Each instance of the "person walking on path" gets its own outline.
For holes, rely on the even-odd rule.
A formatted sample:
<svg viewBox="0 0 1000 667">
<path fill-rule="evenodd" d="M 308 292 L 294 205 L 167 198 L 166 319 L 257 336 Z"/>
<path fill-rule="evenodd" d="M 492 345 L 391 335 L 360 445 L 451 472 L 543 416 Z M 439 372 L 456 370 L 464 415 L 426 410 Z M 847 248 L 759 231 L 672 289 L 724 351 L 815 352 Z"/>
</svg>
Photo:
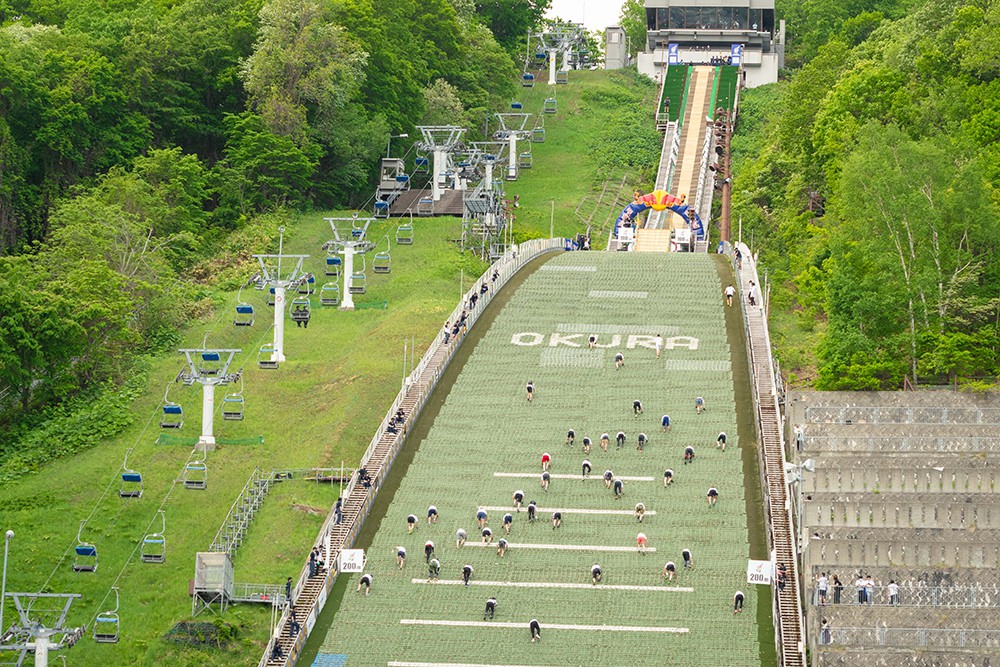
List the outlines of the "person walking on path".
<svg viewBox="0 0 1000 667">
<path fill-rule="evenodd" d="M 292 589 L 293 581 L 292 577 L 288 577 L 286 581 L 285 588 L 285 595 L 286 603 L 290 606 L 292 606 Z"/>
<path fill-rule="evenodd" d="M 575 441 L 575 431 L 572 429 L 568 429 L 566 443 L 569 447 L 573 445 Z"/>
<path fill-rule="evenodd" d="M 541 639 L 541 632 L 540 625 L 537 619 L 531 619 L 529 623 L 529 627 L 531 634 L 531 642 L 540 641 Z"/>
<path fill-rule="evenodd" d="M 707 494 L 707 503 L 709 508 L 713 508 L 718 500 L 719 493 L 716 487 L 709 487 Z"/>
<path fill-rule="evenodd" d="M 463 566 L 462 572 L 462 576 L 465 586 L 468 587 L 472 575 L 474 570 L 472 566 L 468 564 Z"/>
<path fill-rule="evenodd" d="M 415 514 L 410 514 L 407 518 L 407 528 L 408 534 L 412 534 L 417 526 L 418 519 Z"/>
<path fill-rule="evenodd" d="M 676 574 L 676 567 L 674 561 L 668 561 L 664 566 L 662 573 L 663 577 L 672 582 Z"/>
<path fill-rule="evenodd" d="M 486 602 L 486 605 L 483 617 L 484 622 L 488 617 L 491 621 L 494 619 L 495 611 L 497 604 L 496 598 L 491 596 Z"/>
<path fill-rule="evenodd" d="M 592 471 L 592 464 L 588 459 L 584 459 L 582 463 L 582 478 L 586 479 Z"/>
<path fill-rule="evenodd" d="M 725 432 L 721 431 L 717 438 L 717 448 L 720 448 L 724 453 L 726 446 L 727 436 Z"/>
<path fill-rule="evenodd" d="M 600 440 L 600 446 L 603 451 L 607 453 L 608 449 L 610 440 L 609 433 L 602 433 Z"/>
<path fill-rule="evenodd" d="M 514 506 L 517 512 L 521 512 L 521 507 L 524 497 L 524 493 L 522 489 L 518 489 L 514 492 L 512 497 L 514 502 Z"/>
<path fill-rule="evenodd" d="M 365 589 L 365 595 L 368 596 L 370 592 L 371 585 L 373 580 L 373 576 L 369 573 L 365 573 L 360 580 L 355 592 L 360 592 L 363 585 Z"/>
<path fill-rule="evenodd" d="M 612 486 L 613 494 L 614 499 L 620 499 L 623 495 L 623 488 L 624 482 L 620 479 L 615 479 Z"/>
<path fill-rule="evenodd" d="M 536 503 L 532 499 L 527 506 L 528 518 L 529 523 L 534 523 L 536 519 L 536 515 L 537 507 Z"/>
<path fill-rule="evenodd" d="M 738 590 L 734 596 L 734 605 L 733 614 L 740 613 L 744 610 L 743 609 L 745 597 L 743 592 Z"/>
<path fill-rule="evenodd" d="M 597 562 L 591 567 L 591 572 L 592 584 L 595 585 L 602 581 L 602 571 L 601 567 Z"/>
<path fill-rule="evenodd" d="M 429 562 L 435 551 L 435 546 L 433 541 L 428 540 L 425 544 L 424 551 L 425 549 L 425 562 Z"/>
<path fill-rule="evenodd" d="M 555 511 L 552 515 L 552 528 L 555 529 L 561 527 L 562 517 L 561 512 Z"/>
<path fill-rule="evenodd" d="M 583 451 L 585 454 L 589 454 L 592 446 L 591 438 L 587 437 L 583 437 Z"/>
<path fill-rule="evenodd" d="M 646 511 L 644 503 L 640 502 L 635 505 L 635 516 L 638 522 L 641 523 L 643 522 L 644 515 Z"/>
<path fill-rule="evenodd" d="M 477 511 L 476 515 L 476 519 L 480 529 L 484 528 L 488 521 L 488 514 L 484 508 L 480 507 Z"/>
<path fill-rule="evenodd" d="M 684 569 L 693 569 L 693 560 L 691 550 L 686 548 L 681 551 L 682 553 L 683 565 Z"/>
<path fill-rule="evenodd" d="M 503 517 L 502 521 L 504 530 L 507 535 L 509 535 L 512 526 L 513 518 L 512 514 L 506 513 Z"/>
<path fill-rule="evenodd" d="M 541 486 L 544 492 L 548 492 L 551 477 L 549 472 L 543 472 L 541 476 Z"/>
<path fill-rule="evenodd" d="M 402 570 L 405 566 L 406 556 L 406 552 L 405 547 L 401 546 L 397 546 L 396 551 L 396 561 L 399 569 Z"/>
<path fill-rule="evenodd" d="M 462 548 L 466 542 L 467 538 L 467 533 L 465 529 L 459 528 L 456 532 L 456 548 Z"/>
<path fill-rule="evenodd" d="M 644 451 L 644 448 L 648 442 L 648 438 L 645 433 L 639 432 L 637 439 L 637 451 Z"/>
<path fill-rule="evenodd" d="M 706 410 L 704 397 L 698 396 L 695 399 L 695 403 L 696 413 L 700 414 Z"/>
<path fill-rule="evenodd" d="M 435 505 L 429 505 L 427 512 L 427 517 L 428 525 L 436 524 L 438 519 L 438 511 Z"/>
<path fill-rule="evenodd" d="M 434 558 L 429 561 L 428 566 L 428 580 L 437 580 L 439 577 L 441 567 L 440 560 Z"/>
<path fill-rule="evenodd" d="M 500 558 L 504 558 L 509 544 L 505 538 L 501 538 L 497 544 L 497 553 Z"/>
<path fill-rule="evenodd" d="M 844 587 L 843 583 L 839 579 L 838 575 L 833 575 L 833 600 L 834 604 L 841 604 L 842 594 Z"/>
<path fill-rule="evenodd" d="M 616 436 L 616 449 L 620 449 L 624 447 L 626 440 L 626 435 L 623 431 L 619 431 Z"/>
<path fill-rule="evenodd" d="M 828 578 L 825 572 L 821 572 L 817 577 L 816 581 L 817 585 L 818 603 L 821 607 L 827 605 L 828 583 Z"/>
<path fill-rule="evenodd" d="M 633 401 L 633 409 L 634 415 L 637 419 L 643 412 L 642 404 L 640 400 L 637 399 Z"/>
<path fill-rule="evenodd" d="M 667 432 L 671 430 L 671 421 L 669 415 L 665 414 L 661 418 L 661 424 L 662 432 Z"/>
<path fill-rule="evenodd" d="M 551 461 L 551 457 L 548 452 L 544 452 L 541 457 L 541 461 L 542 471 L 548 471 L 550 466 Z"/>
<path fill-rule="evenodd" d="M 733 298 L 736 291 L 734 285 L 729 285 L 725 290 L 725 294 L 727 305 L 731 307 L 733 302 Z"/>
<path fill-rule="evenodd" d="M 674 471 L 668 468 L 664 471 L 663 480 L 663 486 L 666 487 L 673 483 Z"/>
<path fill-rule="evenodd" d="M 654 345 L 656 354 L 656 358 L 659 359 L 662 351 L 664 347 L 664 341 L 663 337 L 658 333 L 654 339 Z"/>
<path fill-rule="evenodd" d="M 619 352 L 615 356 L 615 362 L 616 370 L 618 370 L 624 366 L 624 358 L 623 354 Z"/>
<path fill-rule="evenodd" d="M 684 464 L 693 463 L 695 456 L 695 451 L 693 447 L 689 445 L 685 447 L 684 454 Z"/>
<path fill-rule="evenodd" d="M 533 382 L 529 381 L 526 386 L 527 401 L 530 403 L 533 399 L 533 396 L 535 388 Z"/>
<path fill-rule="evenodd" d="M 648 539 L 644 533 L 641 532 L 637 534 L 636 541 L 638 551 L 640 555 L 645 555 Z"/>
</svg>

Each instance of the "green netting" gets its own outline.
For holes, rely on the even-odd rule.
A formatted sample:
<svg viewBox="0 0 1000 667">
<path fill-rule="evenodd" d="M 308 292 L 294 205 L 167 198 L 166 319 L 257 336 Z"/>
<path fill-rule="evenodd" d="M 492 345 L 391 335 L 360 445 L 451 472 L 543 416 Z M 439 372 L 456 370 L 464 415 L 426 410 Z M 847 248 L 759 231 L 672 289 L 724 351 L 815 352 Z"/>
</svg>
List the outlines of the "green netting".
<svg viewBox="0 0 1000 667">
<path fill-rule="evenodd" d="M 264 436 L 260 435 L 259 436 L 242 438 L 217 438 L 216 442 L 220 445 L 253 445 L 264 444 Z"/>
<path fill-rule="evenodd" d="M 684 111 L 684 96 L 690 72 L 690 67 L 686 65 L 675 65 L 668 67 L 666 83 L 663 88 L 659 108 L 661 114 L 666 110 L 669 114 L 669 122 L 676 122 L 680 120 Z M 667 97 L 671 102 L 669 109 L 664 109 Z"/>
<path fill-rule="evenodd" d="M 333 620 L 322 649 L 359 664 L 384 665 L 393 661 L 537 665 L 759 665 L 756 589 L 744 582 L 749 553 L 741 457 L 735 425 L 733 383 L 720 286 L 709 256 L 566 253 L 546 266 L 594 266 L 596 271 L 538 271 L 514 295 L 470 356 L 394 497 L 367 554 L 374 585 L 368 598 L 350 588 Z M 509 551 L 501 560 L 494 549 L 455 546 L 455 530 L 464 527 L 473 543 L 480 541 L 474 515 L 478 506 L 509 507 L 516 488 L 540 505 L 539 521 L 528 525 L 525 512 L 515 513 Z M 608 467 L 621 476 L 652 477 L 652 481 L 626 481 L 623 499 L 615 500 L 600 479 L 554 478 L 547 493 L 539 487 L 541 453 L 552 454 L 552 473 L 580 475 L 584 435 L 595 442 L 589 457 L 596 478 Z M 687 634 L 543 629 L 543 642 L 531 644 L 527 624 L 532 617 L 549 624 L 684 627 Z M 500 583 L 472 586 L 412 583 L 427 578 L 422 545 L 429 539 L 435 542 L 444 580 L 460 580 L 463 564 L 475 567 L 474 581 Z M 508 583 L 587 583 L 595 560 L 604 567 L 604 584 L 659 587 L 654 591 L 513 587 Z M 529 549 L 528 544 L 626 546 L 628 551 L 605 552 Z M 694 587 L 694 592 L 664 592 L 661 571 L 666 560 L 673 560 L 681 573 L 671 586 Z M 516 628 L 491 627 L 481 620 L 486 597 L 498 597 L 497 621 L 518 623 Z M 551 528 L 551 508 L 625 510 L 625 514 L 564 513 L 560 529 Z M 640 337 L 659 333 L 676 345 L 657 359 Z M 401 624 L 404 619 L 479 622 L 480 628 Z M 649 292 L 646 298 L 589 298 L 590 291 Z M 632 548 L 640 529 L 658 553 L 642 556 Z M 746 593 L 746 612 L 734 617 L 731 597 L 738 588 Z M 494 539 L 504 536 L 501 510 L 489 510 Z M 708 510 L 705 497 L 709 486 L 719 487 L 719 505 Z M 681 550 L 692 550 L 696 569 L 683 573 Z M 697 448 L 696 462 L 684 466 L 682 449 L 690 443 Z M 396 546 L 405 546 L 409 557 L 404 570 L 396 568 Z M 417 531 L 408 536 L 405 517 L 413 512 L 422 520 Z M 642 501 L 648 513 L 641 527 L 630 513 Z M 426 524 L 426 508 L 433 503 L 440 513 L 437 525 Z M 613 437 L 620 428 L 627 433 L 627 447 L 616 451 Z M 603 453 L 597 443 L 603 431 L 612 434 L 611 450 Z M 720 430 L 730 434 L 726 453 L 714 448 Z M 661 476 L 668 466 L 676 472 L 674 485 L 664 489 Z M 587 349 L 587 331 L 599 332 L 600 349 Z M 672 432 L 662 433 L 659 418 L 667 412 L 673 420 Z M 535 401 L 527 403 L 524 386 L 529 379 L 536 385 Z M 650 436 L 644 452 L 635 450 L 639 430 Z M 694 397 L 705 397 L 707 412 L 695 414 Z M 564 444 L 569 427 L 577 431 L 575 448 Z M 641 399 L 645 413 L 634 418 L 631 401 Z M 625 354 L 625 368 L 615 371 L 614 355 Z M 531 474 L 525 478 L 497 477 L 496 472 Z"/>
<path fill-rule="evenodd" d="M 735 102 L 739 79 L 739 68 L 735 66 L 722 66 L 718 68 L 717 87 L 716 108 L 723 108 L 731 111 Z"/>
</svg>

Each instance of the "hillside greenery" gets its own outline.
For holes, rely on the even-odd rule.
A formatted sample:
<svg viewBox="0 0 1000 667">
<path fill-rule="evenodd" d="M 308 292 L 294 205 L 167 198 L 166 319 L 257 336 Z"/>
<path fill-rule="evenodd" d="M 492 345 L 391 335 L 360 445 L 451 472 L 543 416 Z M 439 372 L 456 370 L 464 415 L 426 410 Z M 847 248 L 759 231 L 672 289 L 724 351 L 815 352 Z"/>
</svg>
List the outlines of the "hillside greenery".
<svg viewBox="0 0 1000 667">
<path fill-rule="evenodd" d="M 204 313 L 212 289 L 233 287 L 253 273 L 249 252 L 273 250 L 277 226 L 296 211 L 364 205 L 372 190 L 372 177 L 391 134 L 409 133 L 415 141 L 417 123 L 443 121 L 468 125 L 473 139 L 486 114 L 507 105 L 515 89 L 525 36 L 548 6 L 548 0 L 477 3 L 460 0 L 144 0 L 126 3 L 97 0 L 0 0 L 0 424 L 17 434 L 32 429 L 68 401 L 92 402 L 101 391 L 117 391 L 144 354 L 172 347 L 183 324 Z M 497 25 L 516 25 L 519 34 L 493 34 Z M 16 437 L 0 444 L 0 459 L 14 447 Z"/>
<path fill-rule="evenodd" d="M 734 149 L 734 215 L 742 220 L 743 238 L 759 252 L 772 289 L 772 312 L 778 355 L 793 384 L 812 384 L 821 389 L 901 388 L 905 376 L 922 383 L 964 382 L 978 389 L 993 384 L 1000 370 L 997 342 L 1000 324 L 1000 222 L 998 203 L 1000 140 L 1000 70 L 993 47 L 1000 39 L 1000 1 L 949 0 L 840 3 L 821 0 L 792 11 L 790 63 L 805 62 L 781 83 L 746 92 Z"/>
</svg>

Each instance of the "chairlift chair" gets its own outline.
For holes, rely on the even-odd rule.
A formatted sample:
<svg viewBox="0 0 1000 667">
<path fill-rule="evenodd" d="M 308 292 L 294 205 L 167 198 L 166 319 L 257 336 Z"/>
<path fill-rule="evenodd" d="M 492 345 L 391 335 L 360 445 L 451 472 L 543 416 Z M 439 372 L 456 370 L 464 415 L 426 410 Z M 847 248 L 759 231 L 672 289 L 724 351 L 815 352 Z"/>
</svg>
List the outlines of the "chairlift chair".
<svg viewBox="0 0 1000 667">
<path fill-rule="evenodd" d="M 161 510 L 159 510 L 161 521 L 161 531 L 150 533 L 143 538 L 143 542 L 140 549 L 140 556 L 141 562 L 160 564 L 165 562 L 165 513 Z"/>
<path fill-rule="evenodd" d="M 396 241 L 397 245 L 412 245 L 414 233 L 413 220 L 413 211 L 408 209 L 409 218 L 409 222 L 401 224 L 397 227 L 396 234 Z"/>
<path fill-rule="evenodd" d="M 547 98 L 544 102 L 544 108 L 543 106 L 544 113 L 551 114 L 557 113 L 557 109 L 558 107 L 556 98 Z"/>
<path fill-rule="evenodd" d="M 125 455 L 119 491 L 120 498 L 141 498 L 143 490 L 143 480 L 140 472 L 128 468 L 128 457 L 132 450 L 130 448 Z"/>
<path fill-rule="evenodd" d="M 200 375 L 205 376 L 213 376 L 218 375 L 222 367 L 223 362 L 220 353 L 216 351 L 201 351 L 201 362 L 198 369 Z"/>
<path fill-rule="evenodd" d="M 377 200 L 374 204 L 374 208 L 373 213 L 375 218 L 381 219 L 388 218 L 390 214 L 390 206 L 389 202 L 382 200 Z"/>
<path fill-rule="evenodd" d="M 311 272 L 302 277 L 298 286 L 298 294 L 305 295 L 310 295 L 314 293 L 316 288 L 316 283 L 315 276 Z"/>
<path fill-rule="evenodd" d="M 428 157 L 418 155 L 415 159 L 415 163 L 414 174 L 419 174 L 421 175 L 429 173 L 430 165 L 430 161 Z"/>
<path fill-rule="evenodd" d="M 339 306 L 341 297 L 339 283 L 331 282 L 323 285 L 320 290 L 320 303 L 324 306 Z"/>
<path fill-rule="evenodd" d="M 531 151 L 526 151 L 519 154 L 518 162 L 518 166 L 521 168 L 528 169 L 532 168 L 533 158 Z"/>
<path fill-rule="evenodd" d="M 359 272 L 358 270 L 350 276 L 348 280 L 348 291 L 352 294 L 362 294 L 366 293 L 366 272 L 365 274 L 366 265 L 364 255 L 360 255 L 362 262 L 362 266 Z"/>
<path fill-rule="evenodd" d="M 164 429 L 180 429 L 183 425 L 183 412 L 180 404 L 168 400 L 169 386 L 164 397 L 160 427 Z"/>
<path fill-rule="evenodd" d="M 241 303 L 236 306 L 236 315 L 234 319 L 234 325 L 239 327 L 252 326 L 254 323 L 254 310 L 252 305 Z"/>
<path fill-rule="evenodd" d="M 183 483 L 186 488 L 190 489 L 203 490 L 207 488 L 207 464 L 202 460 L 188 462 L 184 469 Z"/>
<path fill-rule="evenodd" d="M 543 51 L 536 51 L 535 54 L 535 60 L 541 62 L 547 59 L 547 53 Z"/>
<path fill-rule="evenodd" d="M 568 84 L 568 71 L 564 70 L 557 71 L 556 80 L 556 84 Z"/>
<path fill-rule="evenodd" d="M 330 277 L 339 278 L 341 273 L 343 263 L 342 258 L 336 255 L 331 255 L 326 258 L 325 275 Z"/>
<path fill-rule="evenodd" d="M 376 253 L 373 260 L 373 272 L 379 274 L 387 274 L 391 272 L 390 240 L 388 236 L 385 237 L 387 245 L 386 251 Z"/>
<path fill-rule="evenodd" d="M 239 391 L 229 393 L 223 397 L 222 410 L 223 419 L 229 421 L 242 421 L 244 414 L 245 401 L 243 395 L 244 388 L 242 374 L 240 374 L 240 387 Z"/>
<path fill-rule="evenodd" d="M 511 109 L 517 111 L 521 110 L 523 109 L 523 105 L 520 101 L 515 101 L 511 103 Z"/>
<path fill-rule="evenodd" d="M 100 612 L 95 618 L 93 634 L 94 640 L 98 643 L 119 643 L 120 620 L 118 612 L 120 603 L 119 594 L 119 590 L 116 586 L 111 589 L 115 592 L 115 607 L 111 610 Z"/>
<path fill-rule="evenodd" d="M 267 306 L 275 306 L 275 289 L 272 285 L 268 289 Z"/>
<path fill-rule="evenodd" d="M 258 367 L 262 369 L 277 369 L 280 363 L 275 359 L 273 357 L 276 351 L 274 344 L 265 344 L 260 347 L 257 358 Z"/>
<path fill-rule="evenodd" d="M 98 565 L 98 554 L 96 545 L 83 541 L 82 536 L 82 531 L 87 521 L 83 519 L 78 530 L 77 543 L 74 550 L 75 554 L 72 568 L 74 572 L 96 572 Z"/>
<path fill-rule="evenodd" d="M 236 307 L 236 312 L 233 324 L 238 327 L 248 327 L 254 325 L 254 310 L 252 306 L 242 300 L 241 296 L 242 286 L 241 286 L 238 293 L 238 303 Z"/>
<path fill-rule="evenodd" d="M 524 73 L 522 77 L 522 86 L 528 88 L 534 87 L 535 79 L 534 74 L 530 73 Z"/>
<path fill-rule="evenodd" d="M 309 322 L 311 315 L 311 301 L 307 298 L 297 298 L 292 301 L 289 313 L 292 320 L 298 323 L 301 322 Z"/>
<path fill-rule="evenodd" d="M 545 139 L 545 127 L 537 127 L 532 130 L 532 143 L 544 143 Z"/>
</svg>

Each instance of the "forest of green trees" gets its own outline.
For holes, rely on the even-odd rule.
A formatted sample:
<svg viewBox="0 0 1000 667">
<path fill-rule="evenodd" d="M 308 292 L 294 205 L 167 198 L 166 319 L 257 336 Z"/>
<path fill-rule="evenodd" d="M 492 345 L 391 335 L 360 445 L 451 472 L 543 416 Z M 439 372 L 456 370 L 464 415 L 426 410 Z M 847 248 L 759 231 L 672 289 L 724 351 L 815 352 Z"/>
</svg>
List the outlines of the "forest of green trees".
<svg viewBox="0 0 1000 667">
<path fill-rule="evenodd" d="M 369 197 L 374 169 L 390 134 L 412 133 L 418 123 L 460 122 L 475 136 L 489 112 L 502 108 L 514 94 L 527 31 L 541 20 L 550 0 L 0 0 L 0 408 L 0 421 L 12 434 L 32 427 L 40 410 L 70 410 L 69 400 L 127 400 L 123 382 L 141 366 L 143 354 L 175 344 L 182 324 L 209 308 L 211 288 L 236 286 L 252 248 L 267 248 L 279 223 L 297 210 L 357 206 Z M 778 14 L 788 22 L 787 68 L 778 84 L 746 92 L 735 147 L 734 214 L 768 270 L 776 348 L 792 382 L 830 389 L 899 388 L 905 375 L 923 384 L 963 381 L 981 389 L 1000 375 L 1000 273 L 997 187 L 1000 183 L 1000 0 L 778 0 Z M 621 16 L 636 49 L 642 46 L 642 1 L 627 0 Z"/>
<path fill-rule="evenodd" d="M 420 122 L 455 123 L 481 129 L 486 114 L 509 102 L 518 77 L 526 32 L 540 21 L 550 0 L 88 0 L 0 0 L 0 398 L 6 397 L 5 425 L 13 414 L 24 415 L 102 387 L 120 387 L 146 353 L 174 343 L 180 326 L 205 307 L 206 288 L 236 284 L 251 249 L 267 248 L 280 221 L 297 209 L 347 207 L 369 197 L 373 172 L 391 134 L 409 133 Z"/>
<path fill-rule="evenodd" d="M 787 65 L 791 68 L 779 84 L 746 92 L 734 145 L 734 220 L 742 218 L 743 240 L 753 240 L 772 285 L 772 332 L 783 367 L 793 381 L 826 389 L 900 389 L 905 377 L 924 384 L 964 383 L 979 390 L 994 384 L 1000 369 L 1000 219 L 998 213 L 1000 174 L 1000 4 L 998 0 L 778 0 L 778 13 L 789 22 Z"/>
</svg>

